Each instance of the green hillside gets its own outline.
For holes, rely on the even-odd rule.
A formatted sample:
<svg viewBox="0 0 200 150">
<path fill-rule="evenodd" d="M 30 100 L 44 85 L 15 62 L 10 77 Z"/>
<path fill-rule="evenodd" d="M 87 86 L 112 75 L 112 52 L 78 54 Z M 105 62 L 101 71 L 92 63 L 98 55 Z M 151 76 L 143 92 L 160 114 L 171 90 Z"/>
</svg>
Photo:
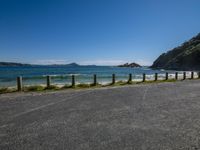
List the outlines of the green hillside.
<svg viewBox="0 0 200 150">
<path fill-rule="evenodd" d="M 199 34 L 188 41 L 182 44 L 182 45 L 171 50 L 166 53 L 164 53 L 161 55 L 156 59 L 151 67 L 152 68 L 159 69 L 163 69 L 182 70 L 200 70 L 200 32 Z"/>
</svg>

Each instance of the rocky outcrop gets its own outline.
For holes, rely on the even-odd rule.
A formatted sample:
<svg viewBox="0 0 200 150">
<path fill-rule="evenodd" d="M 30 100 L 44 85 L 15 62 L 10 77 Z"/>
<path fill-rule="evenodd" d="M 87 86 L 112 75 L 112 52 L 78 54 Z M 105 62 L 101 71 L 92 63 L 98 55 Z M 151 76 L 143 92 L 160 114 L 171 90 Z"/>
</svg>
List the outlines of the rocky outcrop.
<svg viewBox="0 0 200 150">
<path fill-rule="evenodd" d="M 142 67 L 138 64 L 133 62 L 134 63 L 126 63 L 122 65 L 117 66 L 119 67 L 132 67 L 130 68 L 138 67 Z"/>
</svg>

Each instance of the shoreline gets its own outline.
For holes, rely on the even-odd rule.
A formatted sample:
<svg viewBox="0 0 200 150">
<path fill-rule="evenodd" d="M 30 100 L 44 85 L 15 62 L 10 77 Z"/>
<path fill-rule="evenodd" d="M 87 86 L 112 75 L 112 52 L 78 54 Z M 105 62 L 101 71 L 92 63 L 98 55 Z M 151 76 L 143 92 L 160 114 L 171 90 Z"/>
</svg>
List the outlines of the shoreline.
<svg viewBox="0 0 200 150">
<path fill-rule="evenodd" d="M 93 78 L 93 76 L 91 75 L 86 75 L 86 76 L 90 76 L 90 78 L 86 78 L 83 75 L 82 78 L 76 78 L 77 74 L 72 74 L 70 75 L 65 75 L 65 77 L 70 77 L 66 79 L 62 77 L 64 76 L 62 75 L 56 75 L 57 78 L 61 80 L 57 80 L 55 79 L 55 75 L 50 75 L 52 81 L 52 85 L 54 85 L 60 87 L 64 86 L 69 85 L 72 83 L 71 80 L 71 76 L 74 75 L 75 77 L 76 85 L 83 84 L 92 84 Z M 28 87 L 31 86 L 46 86 L 46 76 L 42 76 L 41 79 L 39 77 L 40 77 L 40 76 L 35 76 L 31 78 L 23 77 L 23 82 L 24 86 Z M 98 83 L 102 85 L 106 85 L 112 82 L 112 76 L 106 78 L 102 76 L 99 75 L 97 78 Z M 16 88 L 16 79 L 14 78 L 13 77 L 12 82 L 0 82 L 2 85 L 1 87 L 0 85 L 0 89 L 3 88 Z M 141 74 L 132 74 L 133 76 L 132 82 L 137 82 L 142 81 L 143 75 Z M 116 75 L 116 82 L 126 82 L 128 79 L 128 75 L 126 76 L 117 76 L 117 73 Z M 149 81 L 154 80 L 155 76 L 155 74 L 146 74 L 146 80 Z M 161 73 L 159 74 L 158 75 L 158 80 L 164 80 L 166 75 L 167 74 Z M 169 73 L 168 75 L 169 79 L 171 79 L 175 78 L 175 74 L 173 73 Z M 186 74 L 186 78 L 190 78 L 191 76 L 191 72 L 187 71 Z M 179 79 L 183 79 L 183 73 L 179 73 L 178 76 Z M 197 78 L 198 76 L 198 72 L 194 72 L 194 78 Z M 38 78 L 38 80 L 35 80 L 35 78 Z"/>
<path fill-rule="evenodd" d="M 163 79 L 163 77 L 161 78 L 158 77 L 156 81 L 155 82 L 154 78 L 146 78 L 144 82 L 140 79 L 134 79 L 130 82 L 127 80 L 116 80 L 114 84 L 110 82 L 104 82 L 103 84 L 99 83 L 98 82 L 95 86 L 91 83 L 78 83 L 78 82 L 73 86 L 69 84 L 51 84 L 48 88 L 46 84 L 28 85 L 24 85 L 22 88 L 21 92 L 42 92 L 55 91 L 60 91 L 70 89 L 74 90 L 81 89 L 88 89 L 103 88 L 108 87 L 106 88 L 113 87 L 117 87 L 130 85 L 149 84 L 155 83 L 155 84 L 159 83 L 174 82 L 189 80 L 197 80 L 199 79 L 197 73 L 195 76 L 195 73 L 193 79 L 189 78 L 191 75 L 191 72 L 190 74 L 187 74 L 185 79 L 184 80 L 183 75 L 180 74 L 178 80 L 175 79 L 175 75 L 171 74 L 169 74 L 169 76 L 168 80 Z M 0 88 L 0 94 L 13 93 L 20 92 L 20 91 L 17 90 L 17 86 L 12 86 L 14 87 Z M 151 76 L 153 76 L 152 74 Z"/>
</svg>

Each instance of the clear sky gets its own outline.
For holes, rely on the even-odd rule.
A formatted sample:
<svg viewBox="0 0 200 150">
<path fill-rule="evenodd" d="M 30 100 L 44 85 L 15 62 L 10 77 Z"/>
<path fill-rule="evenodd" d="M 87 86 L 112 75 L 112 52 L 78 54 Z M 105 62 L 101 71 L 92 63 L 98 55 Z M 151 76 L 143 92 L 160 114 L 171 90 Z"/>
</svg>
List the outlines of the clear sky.
<svg viewBox="0 0 200 150">
<path fill-rule="evenodd" d="M 194 36 L 200 32 L 200 0 L 0 0 L 0 61 L 10 61 L 41 64 L 58 63 L 63 63 L 76 62 L 82 64 L 88 64 L 107 65 L 120 64 L 126 62 L 137 62 L 143 65 L 149 65 L 162 53 L 178 45 Z"/>
</svg>

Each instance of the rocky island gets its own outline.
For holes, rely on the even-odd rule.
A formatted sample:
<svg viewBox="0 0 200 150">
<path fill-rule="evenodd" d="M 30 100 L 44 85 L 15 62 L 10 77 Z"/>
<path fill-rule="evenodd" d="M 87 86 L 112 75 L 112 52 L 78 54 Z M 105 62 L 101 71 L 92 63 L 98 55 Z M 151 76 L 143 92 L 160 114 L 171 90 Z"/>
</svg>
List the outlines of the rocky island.
<svg viewBox="0 0 200 150">
<path fill-rule="evenodd" d="M 182 44 L 182 45 L 171 50 L 166 53 L 164 53 L 161 55 L 156 59 L 151 67 L 151 68 L 158 69 L 184 70 L 200 70 L 200 32 L 199 34 L 188 41 Z"/>
<path fill-rule="evenodd" d="M 126 63 L 122 65 L 116 66 L 119 67 L 132 67 L 130 68 L 138 67 L 142 67 L 138 64 L 133 62 L 134 63 Z"/>
</svg>

